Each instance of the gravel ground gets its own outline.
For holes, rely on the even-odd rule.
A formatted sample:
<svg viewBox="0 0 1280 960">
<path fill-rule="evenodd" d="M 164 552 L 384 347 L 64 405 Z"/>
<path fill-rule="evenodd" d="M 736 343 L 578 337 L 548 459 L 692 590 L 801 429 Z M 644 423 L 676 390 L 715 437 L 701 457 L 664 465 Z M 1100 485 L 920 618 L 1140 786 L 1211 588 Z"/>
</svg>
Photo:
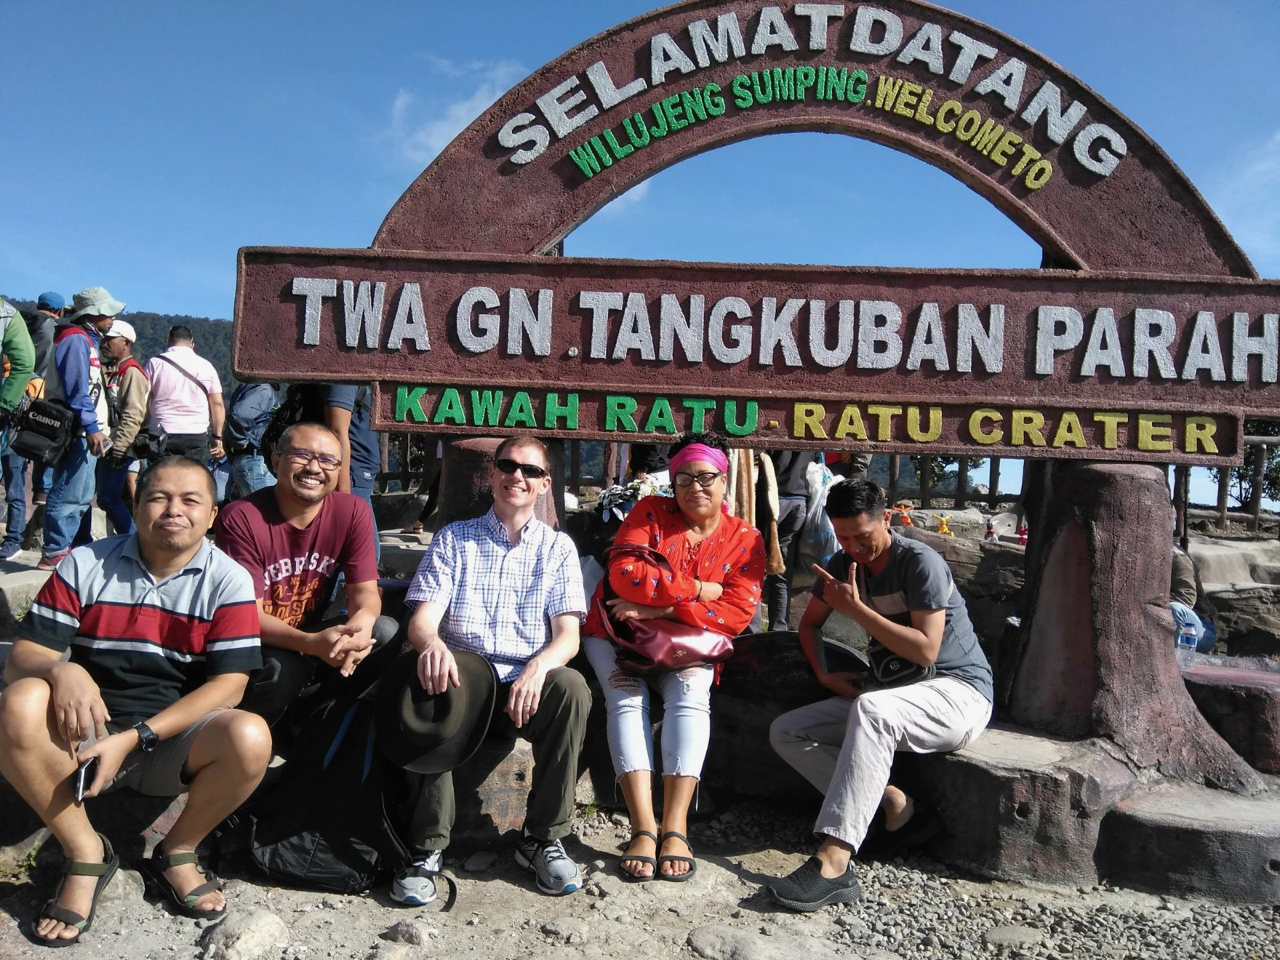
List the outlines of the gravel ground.
<svg viewBox="0 0 1280 960">
<path fill-rule="evenodd" d="M 587 874 L 585 890 L 560 899 L 541 896 L 507 850 L 474 852 L 445 862 L 458 881 L 459 897 L 452 911 L 395 908 L 385 898 L 385 883 L 367 896 L 345 896 L 269 887 L 232 855 L 227 872 L 233 911 L 221 925 L 171 916 L 160 905 L 144 899 L 137 873 L 122 869 L 105 896 L 92 930 L 74 955 L 83 958 L 246 960 L 320 960 L 330 958 L 405 960 L 430 957 L 695 957 L 707 960 L 822 960 L 827 957 L 910 958 L 1009 957 L 1154 958 L 1280 958 L 1280 908 L 1233 907 L 1096 886 L 1067 888 L 988 882 L 965 877 L 925 857 L 858 867 L 864 900 L 802 916 L 773 907 L 760 884 L 799 865 L 813 847 L 806 820 L 763 807 L 738 806 L 693 826 L 700 871 L 689 883 L 624 883 L 616 872 L 616 854 L 627 833 L 625 816 L 596 812 L 580 817 L 568 846 Z M 48 956 L 21 934 L 55 883 L 53 857 L 42 857 L 33 879 L 0 882 L 0 957 L 7 960 Z"/>
</svg>

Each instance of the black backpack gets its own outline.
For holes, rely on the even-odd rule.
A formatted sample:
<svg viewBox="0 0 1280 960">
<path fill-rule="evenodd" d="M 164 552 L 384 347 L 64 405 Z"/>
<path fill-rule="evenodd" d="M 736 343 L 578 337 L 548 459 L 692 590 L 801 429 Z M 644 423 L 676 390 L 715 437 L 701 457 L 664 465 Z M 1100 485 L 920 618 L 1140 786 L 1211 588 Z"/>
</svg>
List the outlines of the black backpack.
<svg viewBox="0 0 1280 960">
<path fill-rule="evenodd" d="M 413 858 L 388 815 L 388 796 L 402 780 L 403 773 L 383 758 L 377 748 L 372 699 L 366 696 L 353 701 L 331 700 L 318 707 L 307 720 L 277 780 L 248 803 L 253 826 L 250 854 L 256 865 L 277 881 L 347 893 L 367 891 L 382 872 L 406 868 Z"/>
<path fill-rule="evenodd" d="M 260 449 L 265 452 L 275 450 L 281 437 L 288 428 L 298 423 L 308 422 L 325 423 L 325 399 L 329 384 L 295 384 L 288 387 L 284 398 L 273 413 L 270 421 L 262 433 Z M 357 393 L 353 416 L 367 408 L 370 401 L 368 387 L 362 387 Z"/>
</svg>

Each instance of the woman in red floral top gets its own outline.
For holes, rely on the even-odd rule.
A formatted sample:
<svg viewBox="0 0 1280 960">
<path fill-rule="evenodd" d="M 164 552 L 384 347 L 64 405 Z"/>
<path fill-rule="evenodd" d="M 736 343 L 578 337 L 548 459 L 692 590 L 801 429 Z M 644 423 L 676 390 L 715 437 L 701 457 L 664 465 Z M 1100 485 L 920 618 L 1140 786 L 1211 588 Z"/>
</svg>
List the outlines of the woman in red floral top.
<svg viewBox="0 0 1280 960">
<path fill-rule="evenodd" d="M 612 620 L 667 618 L 733 637 L 749 624 L 760 601 L 765 559 L 762 537 L 749 522 L 729 516 L 723 509 L 727 483 L 727 444 L 716 435 L 688 434 L 672 447 L 670 468 L 675 497 L 647 497 L 636 504 L 614 538 L 616 543 L 653 546 L 669 559 L 674 573 L 634 555 L 614 556 L 606 574 L 616 598 L 607 602 Z M 598 587 L 586 625 L 585 649 L 606 696 L 609 742 L 618 780 L 629 809 L 633 836 L 620 864 L 626 878 L 684 881 L 697 869 L 687 837 L 687 812 L 694 796 L 710 737 L 710 692 L 716 669 L 707 664 L 669 672 L 637 674 L 618 666 L 615 644 L 607 640 L 595 600 L 603 595 L 604 583 Z M 651 685 L 665 704 L 661 741 L 664 797 L 661 833 L 655 816 L 652 793 L 654 751 L 649 713 Z"/>
</svg>

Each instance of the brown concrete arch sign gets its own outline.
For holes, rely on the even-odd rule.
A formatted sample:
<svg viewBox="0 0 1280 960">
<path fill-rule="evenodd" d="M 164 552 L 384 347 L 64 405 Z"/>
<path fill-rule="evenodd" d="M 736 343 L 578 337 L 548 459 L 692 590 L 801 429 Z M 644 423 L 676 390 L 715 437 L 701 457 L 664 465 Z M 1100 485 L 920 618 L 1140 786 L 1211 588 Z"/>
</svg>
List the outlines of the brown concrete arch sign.
<svg viewBox="0 0 1280 960">
<path fill-rule="evenodd" d="M 1239 460 L 1243 414 L 1279 413 L 1280 284 L 1257 280 L 1252 266 L 1186 178 L 1144 133 L 1077 79 L 1018 42 L 973 20 L 921 3 L 772 3 L 696 1 L 659 9 L 599 35 L 530 75 L 460 135 L 391 208 L 370 252 L 248 248 L 240 252 L 234 365 L 241 375 L 271 379 L 375 381 L 378 426 L 466 434 L 518 429 L 551 435 L 660 439 L 690 428 L 715 427 L 753 446 L 875 447 L 880 450 L 1219 463 Z M 553 259 L 540 256 L 611 198 L 678 160 L 744 138 L 799 129 L 841 132 L 888 144 L 948 171 L 996 204 L 1072 271 L 916 271 Z"/>
</svg>

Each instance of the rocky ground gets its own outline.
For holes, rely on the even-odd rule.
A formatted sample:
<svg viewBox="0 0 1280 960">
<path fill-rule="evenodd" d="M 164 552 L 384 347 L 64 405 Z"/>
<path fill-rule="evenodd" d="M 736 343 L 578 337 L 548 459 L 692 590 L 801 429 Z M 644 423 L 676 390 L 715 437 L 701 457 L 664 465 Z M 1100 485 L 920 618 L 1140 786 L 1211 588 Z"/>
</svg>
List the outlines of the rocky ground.
<svg viewBox="0 0 1280 960">
<path fill-rule="evenodd" d="M 585 809 L 568 846 L 584 868 L 586 889 L 557 900 L 540 895 L 506 850 L 473 852 L 445 862 L 458 882 L 458 898 L 453 910 L 397 908 L 385 898 L 385 884 L 366 897 L 289 890 L 267 884 L 234 855 L 226 871 L 233 910 L 222 924 L 209 924 L 177 917 L 143 897 L 139 874 L 126 869 L 116 876 L 76 956 L 88 959 L 325 960 L 332 958 L 412 960 L 434 956 L 492 958 L 584 957 L 704 958 L 708 960 L 768 960 L 803 957 L 932 958 L 978 957 L 1219 958 L 1234 960 L 1280 957 L 1280 908 L 1233 907 L 1101 887 L 1057 888 L 988 882 L 965 877 L 925 857 L 858 867 L 865 894 L 861 902 L 802 915 L 775 908 L 760 890 L 767 878 L 794 869 L 811 848 L 807 819 L 762 807 L 740 805 L 695 825 L 694 836 L 701 867 L 690 882 L 623 883 L 616 870 L 616 853 L 627 832 L 624 816 Z M 55 882 L 52 859 L 43 857 L 32 878 L 0 882 L 0 957 L 9 960 L 47 956 L 22 934 Z"/>
</svg>

